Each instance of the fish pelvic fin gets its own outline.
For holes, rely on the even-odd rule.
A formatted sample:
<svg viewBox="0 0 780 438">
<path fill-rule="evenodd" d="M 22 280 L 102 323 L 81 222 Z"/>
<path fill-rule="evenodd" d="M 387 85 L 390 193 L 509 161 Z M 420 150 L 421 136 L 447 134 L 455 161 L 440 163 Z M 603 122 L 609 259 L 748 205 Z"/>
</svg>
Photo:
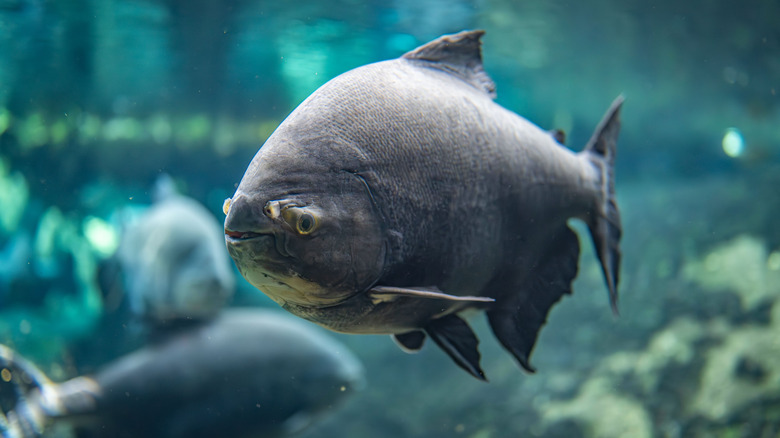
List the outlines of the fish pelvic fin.
<svg viewBox="0 0 780 438">
<path fill-rule="evenodd" d="M 512 354 L 526 371 L 532 373 L 536 370 L 530 363 L 530 356 L 541 328 L 546 322 L 547 316 L 553 305 L 565 294 L 571 294 L 571 284 L 577 273 L 580 248 L 577 236 L 568 226 L 564 226 L 563 230 L 554 240 L 547 255 L 533 269 L 523 284 L 517 294 L 504 301 L 499 301 L 487 314 L 488 320 L 493 332 L 504 348 Z"/>
<path fill-rule="evenodd" d="M 496 87 L 494 82 L 484 70 L 481 51 L 481 38 L 484 34 L 485 30 L 471 30 L 442 36 L 403 55 L 402 59 L 428 61 L 431 67 L 435 67 L 453 74 L 489 95 L 492 99 L 496 99 Z"/>
<path fill-rule="evenodd" d="M 483 381 L 488 381 L 480 365 L 480 354 L 478 350 L 478 345 L 479 341 L 466 321 L 454 314 L 451 314 L 431 321 L 424 329 L 425 333 L 444 351 L 453 359 L 457 365 L 468 372 L 476 378 Z"/>
<path fill-rule="evenodd" d="M 423 331 L 416 330 L 414 331 L 391 335 L 395 343 L 404 351 L 408 353 L 416 353 L 420 351 L 423 346 L 426 336 Z"/>
<path fill-rule="evenodd" d="M 587 158 L 600 172 L 600 190 L 597 206 L 590 216 L 588 225 L 597 255 L 601 264 L 609 294 L 610 304 L 614 314 L 618 315 L 618 288 L 620 261 L 621 257 L 620 242 L 622 231 L 620 216 L 615 194 L 614 167 L 618 134 L 621 126 L 620 111 L 624 99 L 622 95 L 616 98 L 599 124 L 583 152 Z"/>
</svg>

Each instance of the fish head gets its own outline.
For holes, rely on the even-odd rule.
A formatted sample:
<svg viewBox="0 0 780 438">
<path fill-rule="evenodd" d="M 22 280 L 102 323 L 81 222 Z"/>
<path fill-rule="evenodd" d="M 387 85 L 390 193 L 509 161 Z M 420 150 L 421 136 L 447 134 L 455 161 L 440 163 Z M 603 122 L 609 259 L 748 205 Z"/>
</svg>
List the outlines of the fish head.
<svg viewBox="0 0 780 438">
<path fill-rule="evenodd" d="M 162 322 L 179 319 L 207 319 L 217 314 L 232 297 L 234 293 L 235 280 L 229 259 L 225 253 L 221 227 L 210 212 L 195 200 L 179 195 L 172 195 L 147 210 L 137 219 L 126 224 L 116 258 L 123 273 L 122 277 L 132 312 L 145 321 Z"/>
<path fill-rule="evenodd" d="M 271 137 L 254 158 L 232 198 L 225 201 L 225 238 L 228 250 L 242 275 L 253 285 L 282 306 L 288 303 L 305 307 L 329 307 L 340 303 L 372 286 L 383 272 L 386 252 L 381 223 L 365 180 L 357 174 L 344 169 L 334 160 L 319 159 L 290 144 L 280 145 Z"/>
</svg>

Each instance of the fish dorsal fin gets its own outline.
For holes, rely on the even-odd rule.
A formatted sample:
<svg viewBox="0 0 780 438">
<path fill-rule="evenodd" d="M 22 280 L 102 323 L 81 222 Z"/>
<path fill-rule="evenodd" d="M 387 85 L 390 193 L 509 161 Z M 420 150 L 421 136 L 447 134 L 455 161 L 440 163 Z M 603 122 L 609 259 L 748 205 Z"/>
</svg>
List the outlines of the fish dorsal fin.
<svg viewBox="0 0 780 438">
<path fill-rule="evenodd" d="M 402 58 L 412 60 L 419 60 L 431 62 L 434 67 L 453 73 L 465 81 L 488 94 L 492 98 L 496 97 L 495 84 L 484 70 L 482 60 L 480 39 L 485 32 L 481 30 L 473 30 L 442 36 L 403 55 Z"/>
<path fill-rule="evenodd" d="M 179 194 L 176 184 L 172 177 L 165 173 L 159 175 L 154 184 L 153 193 L 153 201 L 156 203 L 171 199 Z"/>
</svg>

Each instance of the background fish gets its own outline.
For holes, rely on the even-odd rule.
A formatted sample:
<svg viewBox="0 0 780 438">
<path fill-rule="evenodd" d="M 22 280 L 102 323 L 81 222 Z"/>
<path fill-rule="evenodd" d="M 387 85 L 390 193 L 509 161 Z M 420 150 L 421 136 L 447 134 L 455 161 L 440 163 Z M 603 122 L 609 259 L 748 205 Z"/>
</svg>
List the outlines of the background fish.
<svg viewBox="0 0 780 438">
<path fill-rule="evenodd" d="M 5 415 L 0 415 L 0 436 L 18 438 L 39 437 L 52 423 L 60 422 L 78 425 L 95 436 L 150 437 L 160 438 L 189 437 L 274 437 L 287 435 L 304 429 L 320 414 L 331 409 L 364 385 L 363 367 L 346 347 L 320 332 L 290 317 L 260 310 L 233 310 L 225 312 L 209 323 L 180 333 L 157 345 L 146 347 L 115 360 L 93 375 L 78 377 L 62 383 L 53 383 L 31 364 L 0 344 L 0 367 L 3 371 L 3 381 L 15 384 L 18 390 L 31 382 L 34 387 L 28 394 L 21 390 L 16 406 Z"/>
<path fill-rule="evenodd" d="M 212 317 L 234 296 L 235 278 L 229 261 L 224 252 L 219 224 L 210 212 L 197 201 L 177 193 L 170 177 L 166 175 L 158 180 L 155 189 L 155 203 L 136 221 L 125 228 L 116 258 L 117 267 L 122 273 L 124 288 L 131 311 L 137 316 L 148 322 L 162 324 L 177 320 L 207 319 Z"/>
<path fill-rule="evenodd" d="M 549 133 L 494 103 L 495 86 L 482 68 L 479 30 L 441 37 L 394 60 L 367 65 L 338 76 L 313 93 L 277 129 L 253 158 L 234 196 L 226 202 L 225 236 L 229 252 L 246 279 L 290 312 L 342 333 L 390 333 L 405 350 L 419 350 L 427 334 L 471 375 L 483 379 L 475 335 L 458 313 L 468 308 L 485 309 L 494 334 L 526 370 L 533 371 L 528 358 L 550 307 L 568 292 L 576 274 L 579 251 L 578 238 L 566 223 L 572 217 L 588 224 L 604 273 L 612 305 L 616 309 L 621 227 L 614 195 L 613 165 L 622 98 L 616 99 L 582 153 L 575 154 L 562 146 Z"/>
</svg>

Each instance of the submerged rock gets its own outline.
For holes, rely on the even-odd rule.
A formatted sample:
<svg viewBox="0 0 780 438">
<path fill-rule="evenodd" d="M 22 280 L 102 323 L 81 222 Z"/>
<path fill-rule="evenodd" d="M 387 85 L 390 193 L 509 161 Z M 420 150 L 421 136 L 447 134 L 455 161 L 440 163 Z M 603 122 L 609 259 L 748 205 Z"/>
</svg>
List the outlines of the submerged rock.
<svg viewBox="0 0 780 438">
<path fill-rule="evenodd" d="M 771 326 L 767 327 L 758 327 L 754 326 L 741 328 L 729 332 L 720 343 L 704 353 L 704 366 L 698 391 L 693 398 L 691 408 L 693 414 L 701 415 L 710 420 L 716 421 L 726 419 L 753 403 L 763 400 L 780 397 L 780 327 L 780 300 L 773 307 Z"/>
<path fill-rule="evenodd" d="M 704 290 L 712 292 L 719 292 L 725 289 L 735 291 L 740 298 L 742 310 L 749 311 L 767 300 L 776 299 L 778 290 L 773 286 L 780 284 L 780 263 L 774 262 L 777 253 L 773 253 L 771 259 L 764 242 L 755 237 L 746 235 L 740 235 L 729 241 L 717 246 L 700 260 L 685 264 L 683 271 L 684 278 L 701 286 Z"/>
<path fill-rule="evenodd" d="M 752 436 L 773 429 L 773 422 L 767 419 L 769 406 L 776 406 L 780 396 L 780 297 L 780 274 L 773 264 L 763 242 L 753 237 L 739 236 L 681 267 L 681 276 L 700 287 L 690 289 L 703 304 L 715 295 L 734 294 L 738 299 L 738 309 L 720 314 L 690 314 L 677 317 L 656 332 L 642 350 L 619 352 L 605 357 L 572 398 L 561 400 L 554 400 L 539 406 L 542 430 L 549 432 L 561 422 L 574 422 L 588 431 L 588 436 L 608 437 L 627 436 L 710 436 L 722 433 L 728 436 Z M 734 427 L 739 424 L 759 425 L 748 429 Z"/>
</svg>

